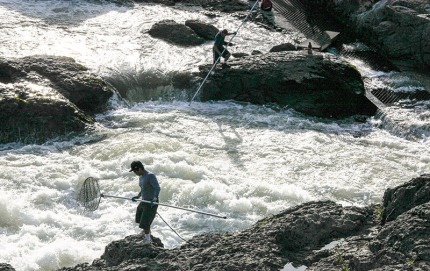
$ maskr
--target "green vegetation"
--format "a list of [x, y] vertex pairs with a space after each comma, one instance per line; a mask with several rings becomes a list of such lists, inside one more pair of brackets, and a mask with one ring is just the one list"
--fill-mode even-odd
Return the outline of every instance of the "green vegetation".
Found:
[[382, 207], [379, 205], [376, 210], [376, 212], [378, 220], [382, 220]]
[[340, 263], [341, 267], [340, 271], [350, 271], [349, 264], [342, 255], [339, 254], [336, 258], [336, 262]]

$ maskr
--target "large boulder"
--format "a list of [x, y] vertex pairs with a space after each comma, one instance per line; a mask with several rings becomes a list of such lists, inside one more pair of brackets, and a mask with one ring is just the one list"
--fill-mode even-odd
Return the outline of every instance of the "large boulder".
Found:
[[8, 59], [0, 58], [0, 119], [2, 124], [0, 128], [0, 143], [19, 141], [25, 143], [40, 143], [57, 136], [65, 135], [72, 132], [81, 132], [94, 123], [93, 114], [101, 112], [107, 108], [107, 101], [115, 91], [100, 78], [90, 73], [87, 69], [70, 58], [49, 56], [35, 56], [16, 59]]
[[197, 35], [205, 39], [206, 40], [212, 40], [216, 37], [215, 36], [219, 31], [219, 29], [212, 25], [202, 22], [198, 20], [186, 20], [185, 25], [192, 29]]
[[88, 124], [94, 123], [94, 121], [90, 116], [86, 114], [54, 89], [49, 87], [16, 83], [11, 86], [0, 84], [0, 120], [2, 124], [0, 128], [0, 144], [18, 141], [24, 143], [41, 143], [54, 137], [67, 134], [72, 132], [83, 131]]
[[[233, 100], [249, 102], [257, 104], [277, 103], [282, 106], [287, 106], [303, 113], [314, 116], [340, 118], [357, 114], [373, 115], [377, 109], [365, 96], [365, 90], [361, 76], [357, 69], [350, 64], [330, 54], [322, 53], [307, 54], [304, 50], [294, 52], [280, 52], [256, 55], [233, 60], [229, 63], [232, 67], [228, 69], [218, 69], [203, 86], [200, 97], [202, 101], [213, 100]], [[208, 71], [207, 67], [202, 67], [201, 77], [205, 76]]]
[[400, 66], [407, 66], [429, 70], [430, 66], [430, 5], [428, 0], [414, 0], [410, 1], [398, 0], [385, 0], [381, 1], [369, 0], [321, 0], [329, 11], [339, 20], [353, 29], [365, 40], [383, 52]]
[[199, 36], [190, 28], [184, 24], [180, 24], [172, 20], [164, 20], [157, 23], [152, 26], [148, 33], [155, 38], [161, 39], [165, 41], [176, 45], [183, 46], [193, 46], [200, 45], [205, 43], [205, 39], [204, 39]]
[[383, 202], [382, 223], [384, 223], [395, 220], [399, 215], [417, 206], [430, 201], [430, 175], [422, 175], [421, 177], [415, 178], [408, 182], [400, 186], [391, 189], [387, 189], [384, 194]]

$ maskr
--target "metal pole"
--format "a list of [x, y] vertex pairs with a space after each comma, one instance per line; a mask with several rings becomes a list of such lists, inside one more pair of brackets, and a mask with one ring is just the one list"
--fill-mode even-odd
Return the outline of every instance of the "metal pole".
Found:
[[[157, 204], [157, 205], [169, 207], [187, 211], [192, 212], [199, 213], [205, 215], [216, 217], [220, 218], [227, 219], [227, 217], [205, 212], [194, 210], [176, 206], [154, 202], [153, 204]], [[133, 200], [130, 198], [115, 196], [101, 194], [101, 197], [105, 197], [116, 198], [120, 199]], [[152, 202], [140, 199], [136, 199], [136, 201], [147, 203], [151, 203]]]
[[240, 25], [236, 30], [234, 35], [232, 36], [224, 49], [221, 53], [221, 54], [216, 60], [209, 71], [206, 76], [201, 83], [195, 93], [191, 99], [189, 103], [190, 106], [191, 104], [197, 95], [200, 91], [202, 87], [208, 78], [218, 62], [219, 60], [220, 62], [221, 57], [226, 49], [228, 48], [228, 46], [237, 34], [240, 29], [244, 24], [248, 18], [249, 17], [251, 16], [252, 12], [255, 8], [256, 7], [259, 0], [256, 0], [247, 16], [245, 18]]

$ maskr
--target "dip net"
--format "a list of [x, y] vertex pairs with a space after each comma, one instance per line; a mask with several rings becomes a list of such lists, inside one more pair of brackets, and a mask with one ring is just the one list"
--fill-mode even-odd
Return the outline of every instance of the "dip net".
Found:
[[79, 192], [77, 199], [80, 205], [84, 207], [86, 211], [93, 211], [97, 209], [100, 203], [101, 198], [100, 187], [99, 189], [98, 179], [93, 177], [88, 177], [84, 182]]

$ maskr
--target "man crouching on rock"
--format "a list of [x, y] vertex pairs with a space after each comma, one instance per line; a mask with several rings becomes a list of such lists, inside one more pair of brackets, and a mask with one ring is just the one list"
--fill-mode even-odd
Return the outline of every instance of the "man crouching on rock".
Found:
[[135, 222], [139, 224], [139, 228], [143, 229], [145, 235], [144, 244], [150, 244], [152, 243], [150, 231], [150, 227], [155, 217], [158, 208], [158, 204], [154, 204], [154, 202], [159, 202], [158, 197], [159, 199], [160, 187], [158, 181], [155, 175], [151, 172], [145, 170], [143, 164], [139, 161], [135, 161], [131, 163], [131, 168], [130, 172], [134, 172], [139, 178], [139, 185], [141, 189], [140, 193], [136, 196], [132, 198], [132, 201], [136, 201], [137, 199], [141, 198], [146, 201], [150, 201], [150, 203], [140, 202], [138, 206], [136, 211]]

